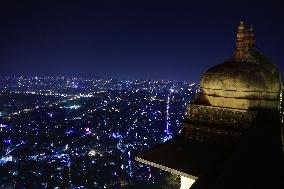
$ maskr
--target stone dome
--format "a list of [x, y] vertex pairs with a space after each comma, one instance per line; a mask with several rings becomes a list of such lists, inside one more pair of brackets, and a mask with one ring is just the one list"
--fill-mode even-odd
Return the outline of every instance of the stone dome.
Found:
[[[245, 33], [243, 23], [241, 23], [237, 37], [237, 49], [235, 52], [233, 57], [221, 64], [215, 66], [206, 71], [201, 80], [200, 84], [201, 92], [197, 96], [196, 101], [205, 104], [215, 106], [243, 109], [277, 109], [279, 104], [279, 98], [282, 86], [281, 81], [281, 75], [276, 65], [257, 50], [254, 45], [254, 41], [253, 28], [250, 29], [250, 33]], [[251, 35], [251, 39], [247, 38]]]

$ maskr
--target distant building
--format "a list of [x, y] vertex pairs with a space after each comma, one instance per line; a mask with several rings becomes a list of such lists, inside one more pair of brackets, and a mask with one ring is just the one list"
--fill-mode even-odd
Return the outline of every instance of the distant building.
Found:
[[149, 151], [137, 157], [137, 161], [172, 173], [181, 176], [181, 189], [195, 188], [193, 189], [222, 188], [272, 188], [283, 187], [284, 178], [281, 136], [281, 124], [280, 113], [283, 87], [281, 81], [281, 73], [275, 64], [261, 53], [255, 46], [254, 31], [252, 25], [247, 32], [243, 23], [241, 21], [237, 34], [236, 49], [232, 57], [223, 63], [210, 68], [203, 76], [200, 83], [200, 91], [197, 95], [194, 103], [188, 105], [186, 118], [183, 124], [182, 132], [177, 137], [157, 146]]

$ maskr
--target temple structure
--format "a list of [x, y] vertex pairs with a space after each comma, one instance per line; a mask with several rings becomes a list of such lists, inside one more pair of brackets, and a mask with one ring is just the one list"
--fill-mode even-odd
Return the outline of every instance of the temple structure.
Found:
[[275, 64], [261, 53], [255, 46], [254, 30], [252, 25], [247, 32], [242, 21], [237, 31], [236, 49], [232, 57], [226, 61], [211, 68], [202, 76], [200, 84], [200, 91], [196, 96], [194, 103], [188, 105], [186, 116], [181, 133], [176, 137], [151, 149], [143, 154], [136, 157], [137, 161], [172, 173], [181, 176], [181, 189], [192, 188], [196, 189], [219, 188], [255, 188], [283, 186], [284, 178], [281, 133], [281, 121], [280, 116], [282, 93], [281, 73]]

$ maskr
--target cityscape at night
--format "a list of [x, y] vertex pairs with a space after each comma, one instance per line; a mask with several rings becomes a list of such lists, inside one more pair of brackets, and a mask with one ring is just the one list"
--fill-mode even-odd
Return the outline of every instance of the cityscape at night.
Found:
[[83, 0], [79, 1], [65, 0], [0, 1], [0, 189], [239, 189], [284, 189], [284, 117], [283, 86], [284, 0], [240, 0], [236, 1], [220, 0], [186, 0]]
[[148, 184], [158, 183], [166, 175], [158, 170], [134, 161], [134, 156], [138, 153], [166, 141], [179, 133], [181, 129], [181, 124], [184, 118], [187, 103], [192, 101], [199, 87], [194, 83], [167, 81], [135, 80], [95, 79], [47, 77], [2, 77], [0, 81], [0, 109], [1, 123], [0, 132], [1, 144], [0, 161], [1, 183], [0, 187], [5, 188], [11, 187], [18, 188], [130, 188], [136, 185], [136, 189], [142, 182], [144, 187]]

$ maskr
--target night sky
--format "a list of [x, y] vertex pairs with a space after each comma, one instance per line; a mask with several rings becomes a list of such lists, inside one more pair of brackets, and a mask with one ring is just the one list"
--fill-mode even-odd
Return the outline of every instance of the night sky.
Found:
[[284, 2], [271, 0], [245, 1], [212, 1], [179, 1], [175, 0], [169, 1], [141, 1], [137, 0], [127, 1], [111, 0], [89, 1], [84, 0], [78, 1], [11, 1], [0, 2], [0, 75], [60, 76], [79, 76], [99, 78], [106, 77], [125, 79], [167, 79], [193, 81], [198, 81], [200, 77], [209, 67], [222, 62], [231, 56], [235, 47], [235, 38], [237, 27], [242, 19], [248, 25], [253, 24], [256, 32], [256, 45], [263, 53], [274, 60], [283, 72], [284, 68]]

